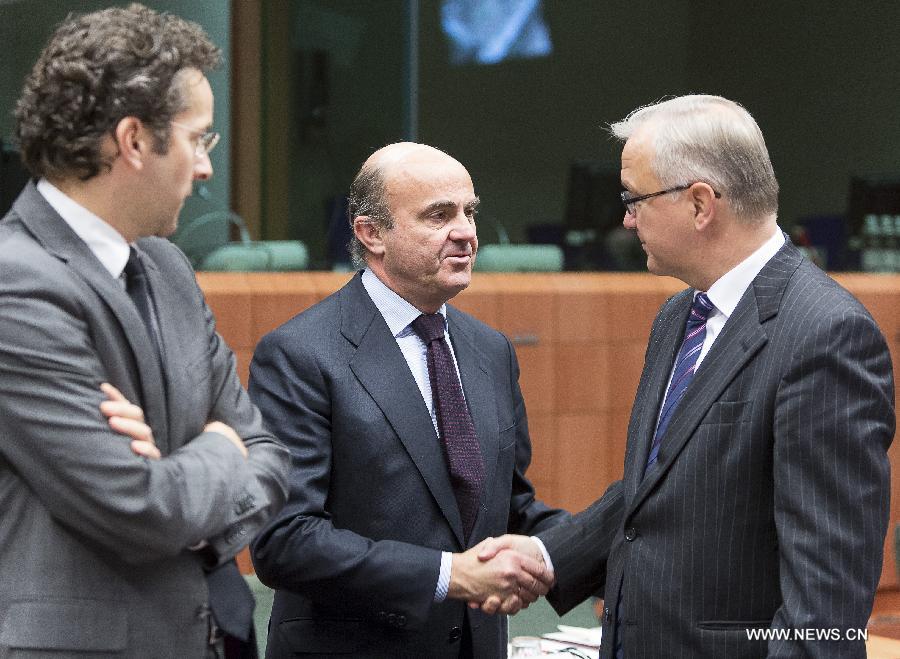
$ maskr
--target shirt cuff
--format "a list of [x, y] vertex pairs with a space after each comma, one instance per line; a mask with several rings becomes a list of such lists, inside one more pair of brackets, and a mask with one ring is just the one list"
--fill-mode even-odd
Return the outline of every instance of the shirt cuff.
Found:
[[536, 536], [529, 536], [537, 545], [543, 557], [545, 564], [551, 575], [555, 574], [552, 562], [550, 557], [542, 541]]
[[438, 603], [443, 602], [446, 598], [448, 593], [450, 581], [452, 562], [452, 553], [445, 551], [441, 553], [441, 561], [438, 579], [433, 602]]

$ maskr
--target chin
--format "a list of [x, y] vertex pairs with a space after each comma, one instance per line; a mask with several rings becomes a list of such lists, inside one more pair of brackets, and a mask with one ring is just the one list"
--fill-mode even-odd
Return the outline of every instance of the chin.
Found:
[[456, 275], [458, 276], [447, 277], [441, 284], [441, 288], [448, 299], [456, 295], [467, 288], [469, 286], [471, 279], [468, 275], [464, 276]]
[[174, 234], [178, 227], [177, 219], [176, 221], [172, 223], [161, 228], [156, 234], [158, 237], [167, 238], [173, 234]]

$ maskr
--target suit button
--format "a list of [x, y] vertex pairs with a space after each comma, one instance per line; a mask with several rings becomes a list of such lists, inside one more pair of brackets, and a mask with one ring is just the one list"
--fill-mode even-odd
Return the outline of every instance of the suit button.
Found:
[[383, 611], [379, 611], [377, 615], [378, 619], [383, 622], [385, 621], [387, 617], [387, 613]]
[[396, 626], [397, 621], [397, 617], [395, 613], [390, 613], [387, 617], [387, 623], [391, 626]]
[[634, 540], [637, 536], [637, 532], [634, 527], [630, 527], [625, 530], [624, 534], [625, 540], [630, 542]]
[[397, 626], [400, 627], [404, 627], [406, 624], [407, 620], [405, 616], [401, 614], [397, 616]]
[[462, 632], [461, 628], [459, 626], [455, 626], [450, 630], [448, 640], [451, 643], [458, 641], [461, 638]]

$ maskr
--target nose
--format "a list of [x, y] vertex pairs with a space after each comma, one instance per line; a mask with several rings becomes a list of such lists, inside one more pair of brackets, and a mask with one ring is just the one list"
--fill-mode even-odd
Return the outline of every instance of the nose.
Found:
[[636, 217], [632, 214], [626, 210], [624, 215], [623, 222], [623, 226], [627, 229], [632, 230], [636, 229]]
[[195, 162], [193, 176], [194, 180], [209, 180], [213, 173], [213, 168], [208, 154], [204, 153], [202, 157], [197, 158]]
[[449, 239], [455, 241], [461, 241], [472, 242], [476, 237], [476, 229], [474, 221], [467, 217], [464, 212], [460, 212], [453, 220], [453, 225], [449, 234]]

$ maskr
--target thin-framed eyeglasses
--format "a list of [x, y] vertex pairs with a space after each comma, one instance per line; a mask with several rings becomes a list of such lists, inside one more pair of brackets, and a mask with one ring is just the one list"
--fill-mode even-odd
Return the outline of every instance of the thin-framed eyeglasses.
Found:
[[[620, 192], [620, 197], [622, 202], [625, 207], [627, 213], [632, 216], [635, 216], [636, 212], [635, 204], [642, 201], [655, 197], [670, 193], [682, 191], [688, 189], [699, 181], [677, 186], [656, 192], [637, 196], [632, 196], [629, 192], [625, 191]], [[716, 198], [721, 198], [721, 193], [714, 190], [714, 194]]]
[[195, 145], [195, 157], [202, 158], [210, 153], [218, 143], [220, 139], [220, 133], [213, 131], [202, 131], [178, 122], [170, 121], [172, 125], [186, 129], [195, 136], [197, 137], [197, 141]]

